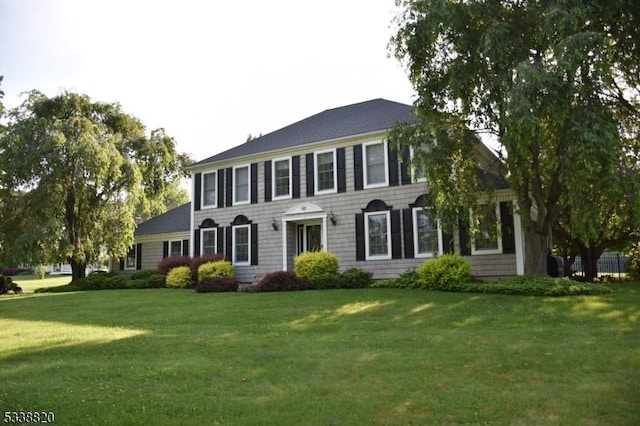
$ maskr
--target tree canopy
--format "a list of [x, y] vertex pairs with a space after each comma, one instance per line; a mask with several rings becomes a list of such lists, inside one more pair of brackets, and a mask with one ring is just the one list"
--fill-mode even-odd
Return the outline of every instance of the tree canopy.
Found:
[[35, 263], [66, 262], [71, 264], [74, 280], [83, 277], [87, 263], [96, 262], [104, 250], [112, 257], [123, 257], [133, 242], [135, 207], [153, 200], [164, 200], [165, 193], [183, 174], [183, 166], [189, 163], [188, 157], [175, 151], [175, 141], [161, 130], [154, 131], [147, 138], [144, 126], [137, 118], [123, 112], [120, 105], [92, 101], [88, 96], [69, 92], [50, 98], [34, 90], [20, 106], [8, 112], [8, 123], [5, 135], [0, 138], [0, 214], [3, 219], [0, 229], [3, 258], [10, 260]]
[[[603, 234], [623, 234], [623, 230], [640, 223], [639, 171], [640, 75], [640, 8], [631, 0], [472, 0], [455, 2], [448, 0], [409, 0], [402, 2], [397, 20], [397, 32], [390, 43], [394, 53], [407, 68], [410, 79], [417, 93], [415, 106], [422, 125], [412, 129], [396, 129], [395, 138], [416, 148], [427, 147], [418, 163], [425, 167], [434, 206], [439, 214], [460, 213], [461, 202], [477, 203], [479, 197], [471, 195], [485, 188], [476, 174], [470, 172], [479, 166], [468, 134], [487, 134], [497, 142], [503, 175], [515, 194], [525, 233], [525, 273], [542, 274], [553, 227], [563, 228], [575, 239], [589, 248], [595, 241], [604, 242]], [[455, 164], [454, 172], [437, 163]]]

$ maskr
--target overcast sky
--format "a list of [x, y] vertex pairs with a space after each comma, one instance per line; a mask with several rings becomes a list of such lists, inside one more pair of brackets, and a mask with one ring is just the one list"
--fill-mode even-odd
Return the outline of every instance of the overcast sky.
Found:
[[4, 75], [5, 108], [16, 107], [24, 99], [19, 93], [36, 89], [51, 97], [67, 89], [86, 94], [99, 101], [120, 103], [125, 111], [139, 118], [149, 130], [162, 127], [177, 140], [178, 149], [200, 160], [244, 142], [248, 134], [265, 134], [324, 110], [376, 98], [381, 98], [411, 104], [414, 94], [405, 72], [394, 57], [389, 57], [387, 47], [396, 6], [394, 0], [325, 0], [321, 1], [269, 0], [217, 1], [191, 0], [0, 0], [0, 75]]

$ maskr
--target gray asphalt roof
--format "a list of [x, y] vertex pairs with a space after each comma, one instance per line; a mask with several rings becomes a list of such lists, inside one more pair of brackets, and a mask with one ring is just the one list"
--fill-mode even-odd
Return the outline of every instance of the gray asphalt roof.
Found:
[[417, 123], [412, 106], [383, 99], [376, 99], [359, 103], [327, 110], [235, 147], [194, 164], [196, 166], [274, 150], [303, 145], [310, 143], [367, 133], [388, 129], [399, 123]]
[[187, 203], [178, 207], [168, 211], [161, 215], [152, 218], [139, 224], [135, 232], [134, 236], [146, 236], [169, 233], [182, 232], [190, 232], [190, 209], [191, 203]]

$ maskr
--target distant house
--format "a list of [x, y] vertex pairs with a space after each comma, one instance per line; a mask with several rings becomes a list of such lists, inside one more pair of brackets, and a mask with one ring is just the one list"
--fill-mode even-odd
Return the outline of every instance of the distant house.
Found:
[[[417, 123], [411, 106], [382, 99], [369, 101], [327, 110], [203, 160], [191, 166], [193, 203], [170, 213], [175, 220], [158, 218], [145, 222], [153, 231], [136, 232], [137, 251], [128, 258], [124, 267], [153, 267], [163, 255], [175, 252], [189, 253], [194, 256], [210, 253], [222, 253], [234, 263], [238, 279], [249, 283], [268, 272], [293, 269], [294, 256], [312, 250], [328, 250], [338, 255], [341, 271], [353, 267], [372, 271], [375, 278], [394, 277], [439, 254], [453, 252], [463, 255], [471, 262], [474, 275], [481, 277], [495, 277], [522, 274], [524, 254], [520, 219], [511, 207], [513, 196], [508, 188], [501, 187], [496, 193], [497, 208], [494, 217], [480, 226], [497, 232], [485, 232], [475, 241], [463, 226], [451, 235], [444, 232], [437, 222], [422, 206], [428, 183], [412, 170], [387, 140], [388, 131], [398, 123]], [[488, 148], [479, 142], [476, 150], [479, 160], [486, 168], [495, 167], [496, 158]], [[180, 229], [168, 228], [179, 216]]]
[[126, 272], [134, 272], [138, 270], [154, 270], [163, 258], [173, 255], [189, 255], [190, 227], [190, 219], [191, 203], [186, 203], [161, 215], [155, 217], [143, 222], [138, 225], [134, 235], [135, 237], [134, 244], [127, 254], [126, 258], [117, 260], [111, 265], [111, 270]]

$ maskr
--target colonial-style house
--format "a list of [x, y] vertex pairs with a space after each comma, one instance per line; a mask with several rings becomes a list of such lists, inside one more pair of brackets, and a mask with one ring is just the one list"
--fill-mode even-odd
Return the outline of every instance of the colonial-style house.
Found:
[[[520, 220], [511, 207], [512, 196], [507, 188], [498, 189], [495, 217], [484, 227], [499, 227], [499, 232], [487, 232], [471, 242], [464, 228], [448, 236], [423, 207], [423, 199], [428, 183], [403, 162], [400, 155], [387, 141], [388, 130], [398, 123], [416, 123], [411, 106], [382, 99], [377, 99], [325, 111], [205, 159], [191, 166], [192, 182], [192, 203], [166, 215], [188, 215], [189, 229], [184, 229], [182, 217], [179, 230], [168, 226], [178, 224], [160, 217], [141, 224], [136, 234], [137, 250], [122, 266], [153, 268], [163, 255], [188, 252], [185, 241], [189, 241], [188, 253], [192, 256], [222, 252], [233, 262], [239, 281], [252, 282], [268, 272], [293, 269], [295, 255], [310, 250], [329, 250], [338, 256], [341, 270], [354, 267], [372, 271], [375, 278], [394, 277], [439, 254], [451, 251], [465, 256], [471, 263], [474, 275], [487, 278], [519, 274], [523, 273], [523, 244]], [[492, 152], [479, 142], [477, 152], [481, 164], [492, 164], [496, 159]], [[147, 228], [168, 232], [149, 235]]]

